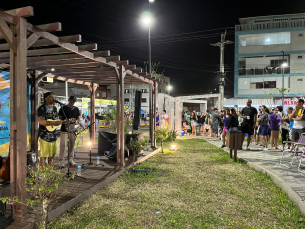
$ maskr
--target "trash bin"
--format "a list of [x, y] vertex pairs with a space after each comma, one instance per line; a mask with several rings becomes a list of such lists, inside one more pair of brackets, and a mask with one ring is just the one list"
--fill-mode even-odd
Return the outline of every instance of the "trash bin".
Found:
[[181, 134], [181, 136], [184, 136], [184, 131], [182, 131]]
[[242, 139], [241, 141], [242, 133], [239, 131], [229, 131], [227, 134], [227, 146], [230, 150], [230, 158], [232, 158], [233, 157], [232, 152], [234, 149], [234, 162], [237, 162], [237, 151], [238, 149], [242, 149]]

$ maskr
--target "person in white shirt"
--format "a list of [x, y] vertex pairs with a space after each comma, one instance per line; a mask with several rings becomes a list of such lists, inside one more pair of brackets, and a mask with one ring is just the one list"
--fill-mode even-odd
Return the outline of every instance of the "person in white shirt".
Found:
[[166, 110], [163, 110], [163, 120], [164, 128], [168, 128], [169, 118], [170, 117], [166, 114]]

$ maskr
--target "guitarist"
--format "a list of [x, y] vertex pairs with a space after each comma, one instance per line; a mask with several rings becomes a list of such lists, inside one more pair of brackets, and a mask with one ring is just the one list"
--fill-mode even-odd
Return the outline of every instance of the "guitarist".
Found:
[[[75, 144], [75, 135], [70, 132], [69, 134], [67, 125], [62, 125], [61, 129], [60, 138], [60, 146], [59, 163], [59, 167], [64, 167], [63, 159], [64, 153], [68, 139], [68, 134], [70, 135], [69, 138], [69, 153], [68, 151], [70, 165], [75, 166], [76, 164], [73, 160], [73, 155]], [[74, 106], [74, 105], [76, 101], [76, 97], [74, 96], [70, 96], [67, 105], [62, 107], [59, 111], [59, 118], [62, 120], [68, 119], [72, 124], [80, 123], [80, 112], [78, 108], [79, 107]]]
[[[40, 150], [40, 157], [39, 162], [40, 168], [44, 167], [46, 162], [46, 158], [48, 158], [48, 165], [53, 165], [54, 157], [58, 152], [57, 141], [57, 136], [56, 131], [52, 131], [52, 132], [47, 130], [46, 126], [60, 125], [65, 122], [62, 120], [58, 120], [58, 116], [57, 109], [54, 105], [54, 96], [52, 92], [46, 92], [44, 96], [45, 103], [38, 108], [39, 133], [38, 131]], [[50, 120], [56, 120], [58, 121], [48, 121]]]

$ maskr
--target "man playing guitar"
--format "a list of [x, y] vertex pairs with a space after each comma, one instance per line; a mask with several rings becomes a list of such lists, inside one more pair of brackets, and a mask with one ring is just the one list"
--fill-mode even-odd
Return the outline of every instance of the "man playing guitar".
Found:
[[63, 159], [65, 148], [66, 150], [66, 144], [68, 140], [68, 136], [69, 138], [69, 150], [68, 154], [69, 160], [70, 165], [75, 166], [76, 164], [73, 160], [73, 155], [75, 143], [75, 136], [71, 131], [69, 134], [68, 129], [71, 124], [81, 123], [80, 122], [80, 114], [79, 109], [75, 106], [74, 105], [76, 101], [76, 97], [74, 96], [70, 96], [69, 99], [69, 103], [65, 106], [62, 107], [59, 111], [59, 119], [63, 120], [68, 119], [70, 123], [68, 127], [68, 125], [62, 125], [61, 129], [60, 138], [60, 146], [59, 163], [59, 167], [64, 167]]
[[48, 131], [48, 127], [58, 125], [65, 123], [66, 122], [62, 120], [58, 120], [57, 108], [54, 105], [54, 96], [52, 92], [46, 92], [44, 96], [45, 103], [38, 108], [39, 134], [38, 132], [39, 137], [40, 155], [39, 164], [40, 168], [44, 167], [46, 162], [46, 158], [48, 158], [48, 165], [53, 165], [54, 157], [58, 152], [57, 141], [57, 137], [56, 130], [52, 131]]

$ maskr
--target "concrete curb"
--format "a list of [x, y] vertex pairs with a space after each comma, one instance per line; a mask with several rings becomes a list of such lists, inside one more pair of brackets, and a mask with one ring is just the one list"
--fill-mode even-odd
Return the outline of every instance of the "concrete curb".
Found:
[[[246, 159], [241, 157], [237, 157], [238, 159], [248, 165], [249, 167], [266, 174], [272, 179], [275, 184], [279, 187], [288, 195], [289, 199], [295, 203], [298, 207], [302, 215], [305, 216], [305, 203], [303, 199], [287, 184], [284, 180], [269, 170], [268, 170], [261, 166], [249, 161]], [[207, 140], [209, 139], [204, 139], [208, 142], [216, 146], [218, 146], [212, 143], [214, 142]], [[229, 150], [225, 149], [224, 150], [225, 152], [230, 153]]]

